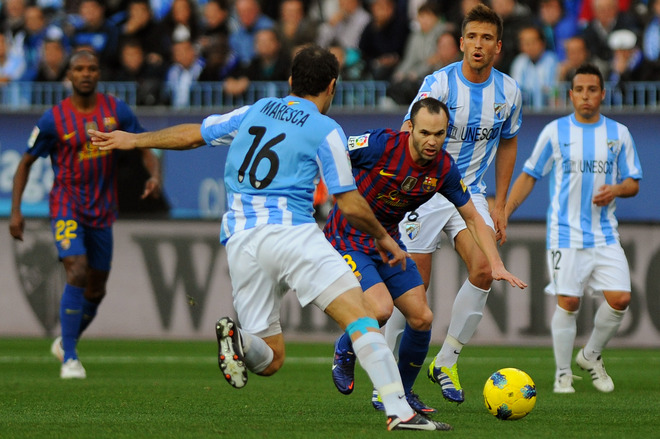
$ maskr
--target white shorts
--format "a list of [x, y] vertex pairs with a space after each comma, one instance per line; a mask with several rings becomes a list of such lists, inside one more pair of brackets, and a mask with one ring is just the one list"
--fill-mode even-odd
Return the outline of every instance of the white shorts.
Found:
[[315, 222], [297, 226], [289, 226], [268, 224], [234, 234], [226, 244], [228, 262], [233, 291], [233, 303], [242, 329], [249, 333], [264, 337], [281, 333], [280, 318], [280, 305], [283, 297], [290, 289], [294, 290], [301, 305], [305, 306], [313, 302], [323, 310], [330, 303], [340, 295], [351, 288], [359, 288], [359, 282], [343, 259], [327, 240]]
[[[437, 194], [416, 210], [417, 218], [408, 213], [399, 225], [402, 241], [410, 253], [432, 253], [441, 247], [441, 232], [445, 233], [453, 245], [456, 235], [467, 227], [464, 221], [455, 206], [442, 195]], [[471, 198], [477, 210], [481, 215], [488, 226], [494, 229], [494, 224], [490, 215], [487, 201], [483, 194], [471, 194]]]
[[585, 292], [620, 291], [631, 292], [630, 274], [627, 259], [619, 243], [611, 245], [584, 249], [565, 248], [547, 250], [547, 265], [551, 280], [545, 290], [546, 294], [580, 297], [584, 296]]

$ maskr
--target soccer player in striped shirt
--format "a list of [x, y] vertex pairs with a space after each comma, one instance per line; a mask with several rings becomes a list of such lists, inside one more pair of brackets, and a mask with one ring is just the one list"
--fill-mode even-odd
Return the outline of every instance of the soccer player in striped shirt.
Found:
[[[22, 240], [25, 222], [21, 212], [21, 202], [32, 164], [40, 157], [50, 157], [55, 179], [48, 199], [52, 230], [59, 257], [66, 271], [66, 282], [60, 304], [60, 320], [62, 335], [53, 342], [51, 352], [62, 362], [60, 378], [86, 378], [86, 372], [78, 358], [76, 347], [82, 333], [95, 317], [99, 305], [106, 293], [106, 284], [109, 274], [113, 248], [112, 225], [117, 216], [116, 154], [111, 151], [101, 151], [91, 144], [87, 131], [91, 128], [107, 132], [119, 128], [133, 132], [145, 131], [127, 104], [111, 96], [96, 91], [100, 75], [99, 59], [93, 52], [82, 50], [72, 54], [67, 73], [73, 89], [72, 95], [44, 113], [33, 130], [28, 142], [28, 147], [17, 168], [14, 180], [9, 231], [15, 239]], [[151, 151], [144, 151], [143, 157], [144, 164], [151, 177], [146, 183], [142, 197], [158, 196], [160, 192], [159, 167], [158, 161]]]
[[595, 388], [603, 392], [614, 391], [614, 385], [603, 364], [601, 353], [608, 342], [617, 332], [631, 299], [631, 284], [628, 263], [619, 239], [618, 224], [615, 214], [617, 197], [632, 197], [638, 193], [642, 170], [633, 139], [628, 129], [619, 123], [600, 114], [600, 107], [605, 95], [602, 74], [596, 66], [587, 64], [577, 69], [571, 83], [570, 98], [575, 110], [573, 114], [551, 121], [541, 132], [530, 157], [525, 163], [523, 171], [513, 184], [506, 206], [507, 218], [528, 197], [538, 179], [550, 174], [550, 204], [547, 211], [547, 265], [551, 280], [545, 291], [557, 296], [557, 305], [551, 321], [551, 327], [556, 367], [554, 386], [554, 393], [574, 393], [571, 360], [576, 333], [576, 322], [581, 300], [586, 291], [601, 291], [605, 298], [594, 316], [594, 328], [586, 344], [577, 354], [575, 360], [579, 367], [590, 372]]
[[201, 124], [184, 124], [153, 132], [134, 134], [117, 131], [110, 133], [92, 131], [94, 144], [103, 150], [154, 147], [164, 149], [191, 149], [206, 145], [213, 147], [230, 145], [224, 171], [224, 178], [229, 208], [223, 217], [220, 238], [226, 247], [233, 292], [233, 301], [241, 328], [229, 317], [221, 317], [216, 324], [219, 366], [230, 385], [240, 389], [247, 384], [248, 372], [270, 377], [284, 364], [284, 339], [280, 323], [280, 306], [282, 298], [289, 288], [295, 291], [301, 305], [313, 304], [333, 318], [352, 340], [356, 355], [382, 397], [386, 410], [389, 430], [450, 430], [451, 426], [428, 419], [414, 412], [407, 401], [394, 358], [379, 330], [379, 325], [365, 299], [357, 279], [342, 258], [323, 236], [313, 216], [313, 193], [319, 174], [323, 175], [329, 193], [334, 195], [339, 207], [352, 226], [373, 236], [380, 256], [391, 266], [406, 263], [406, 254], [378, 221], [366, 201], [357, 190], [347, 155], [347, 140], [340, 126], [326, 115], [334, 97], [339, 70], [338, 60], [329, 52], [317, 46], [310, 46], [300, 51], [293, 60], [290, 82], [292, 94], [282, 98], [269, 97], [222, 115], [210, 115]]
[[[504, 207], [517, 153], [517, 135], [522, 122], [522, 101], [520, 89], [512, 78], [494, 69], [493, 65], [502, 45], [501, 37], [503, 27], [501, 19], [492, 9], [480, 4], [469, 11], [462, 24], [461, 48], [464, 59], [426, 76], [415, 101], [430, 96], [445, 102], [450, 110], [449, 126], [444, 148], [456, 162], [464, 182], [468, 187], [475, 206], [492, 230], [491, 239], [503, 243], [506, 239], [506, 221]], [[493, 279], [492, 271], [487, 259], [475, 242], [454, 206], [443, 195], [436, 195], [400, 224], [402, 240], [416, 263], [427, 290], [431, 275], [433, 253], [440, 247], [442, 232], [447, 235], [468, 268], [468, 278], [460, 288], [454, 302], [447, 335], [443, 344], [428, 370], [429, 378], [441, 386], [443, 397], [458, 404], [464, 401], [464, 392], [459, 381], [457, 363], [462, 348], [471, 338], [480, 322]], [[386, 326], [386, 337], [391, 348], [396, 352], [403, 328], [403, 318], [395, 311]], [[483, 178], [493, 160], [496, 167], [494, 208], [490, 212], [485, 196], [486, 188]], [[404, 130], [410, 115], [406, 115], [404, 125]]]
[[[495, 241], [490, 238], [491, 230], [475, 207], [453, 159], [442, 147], [447, 132], [448, 108], [434, 97], [416, 101], [411, 110], [411, 132], [381, 129], [350, 137], [348, 141], [349, 152], [358, 189], [368, 202], [378, 219], [404, 249], [398, 225], [406, 213], [416, 209], [439, 192], [455, 206], [471, 234], [488, 259], [495, 279], [507, 280], [512, 286], [524, 288], [525, 284], [506, 270], [499, 256]], [[422, 279], [413, 261], [409, 261], [407, 268], [391, 267], [380, 260], [372, 237], [351, 227], [335, 205], [331, 212], [324, 230], [327, 238], [342, 255], [360, 281], [366, 297], [375, 312], [379, 323], [384, 324], [390, 316], [394, 305], [407, 318], [398, 355], [398, 364], [408, 402], [418, 413], [429, 415], [437, 411], [419, 400], [412, 387], [428, 353], [433, 315], [428, 305]], [[332, 374], [335, 385], [341, 393], [348, 394], [353, 391], [355, 358], [349, 337], [342, 335], [336, 342]], [[377, 410], [383, 408], [375, 392], [371, 402]]]

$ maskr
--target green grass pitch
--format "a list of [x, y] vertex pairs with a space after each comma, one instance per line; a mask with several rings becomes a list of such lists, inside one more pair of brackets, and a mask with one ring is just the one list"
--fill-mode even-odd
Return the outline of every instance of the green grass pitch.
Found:
[[[459, 406], [443, 401], [438, 387], [426, 379], [424, 368], [414, 388], [425, 402], [440, 410], [434, 418], [454, 425], [453, 432], [386, 432], [384, 415], [372, 408], [370, 402], [371, 386], [365, 373], [358, 366], [355, 390], [351, 396], [340, 395], [333, 386], [330, 373], [332, 346], [327, 343], [288, 343], [286, 364], [275, 376], [267, 378], [251, 375], [246, 388], [238, 390], [227, 385], [217, 368], [215, 342], [182, 342], [119, 340], [82, 340], [79, 346], [80, 357], [88, 372], [87, 380], [67, 381], [58, 379], [59, 365], [49, 354], [50, 339], [0, 339], [0, 438], [313, 438], [383, 438], [440, 435], [455, 438], [536, 438], [643, 438], [660, 437], [660, 351], [648, 349], [609, 349], [603, 357], [616, 388], [612, 394], [601, 394], [594, 389], [587, 374], [575, 366], [573, 372], [584, 379], [575, 382], [576, 394], [556, 395], [551, 392], [554, 366], [551, 348], [466, 346], [459, 362], [459, 370], [467, 401]], [[536, 381], [538, 397], [536, 407], [529, 416], [517, 421], [500, 421], [486, 411], [481, 393], [485, 381], [492, 372], [503, 367], [516, 367], [526, 371]], [[429, 352], [434, 355], [439, 347], [433, 346]]]

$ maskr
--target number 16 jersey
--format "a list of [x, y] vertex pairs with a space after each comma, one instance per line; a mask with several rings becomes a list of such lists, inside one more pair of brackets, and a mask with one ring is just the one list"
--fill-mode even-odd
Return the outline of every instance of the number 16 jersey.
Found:
[[332, 119], [320, 113], [313, 102], [294, 96], [282, 98], [264, 98], [250, 106], [243, 107], [227, 114], [209, 116], [202, 123], [201, 134], [209, 146], [230, 145], [225, 168], [224, 181], [227, 194], [228, 210], [224, 215], [220, 238], [223, 245], [236, 232], [265, 224], [297, 225], [314, 222], [313, 193], [321, 173], [331, 195], [356, 189], [348, 154], [346, 137], [340, 126]]

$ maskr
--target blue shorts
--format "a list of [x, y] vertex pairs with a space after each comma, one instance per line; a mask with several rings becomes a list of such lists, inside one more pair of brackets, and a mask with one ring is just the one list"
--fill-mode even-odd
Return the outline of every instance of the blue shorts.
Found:
[[62, 259], [68, 256], [87, 255], [88, 267], [104, 271], [109, 271], [113, 252], [113, 236], [111, 227], [101, 228], [97, 228], [85, 226], [73, 219], [67, 218], [56, 218], [51, 220], [51, 226], [59, 258]]
[[339, 251], [360, 282], [362, 289], [366, 290], [376, 284], [384, 282], [394, 300], [408, 291], [420, 285], [424, 285], [415, 263], [412, 259], [408, 258], [406, 262], [406, 270], [404, 271], [400, 264], [390, 268], [389, 264], [383, 262], [378, 253], [370, 255], [356, 251]]

